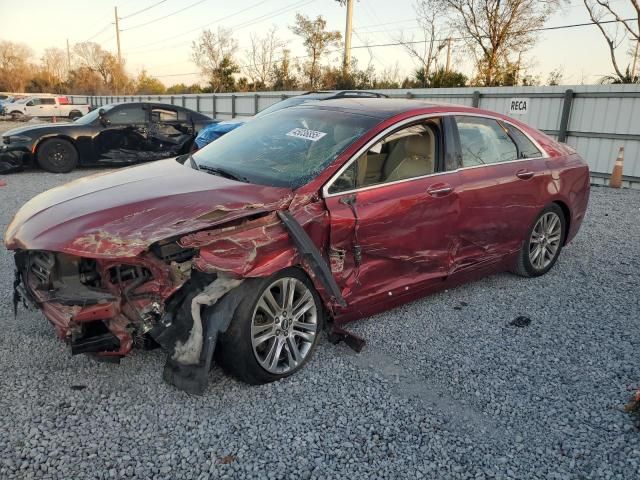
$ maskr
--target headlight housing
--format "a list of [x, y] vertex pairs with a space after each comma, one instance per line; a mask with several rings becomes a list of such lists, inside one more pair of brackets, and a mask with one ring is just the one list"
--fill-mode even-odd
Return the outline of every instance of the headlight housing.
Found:
[[10, 135], [12, 136], [3, 137], [4, 143], [10, 144], [11, 143], [26, 143], [31, 141], [31, 138], [27, 136], [21, 135]]

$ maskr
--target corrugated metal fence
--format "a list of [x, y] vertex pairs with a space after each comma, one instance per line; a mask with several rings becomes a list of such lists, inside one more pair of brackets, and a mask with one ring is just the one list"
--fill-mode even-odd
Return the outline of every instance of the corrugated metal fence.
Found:
[[[473, 106], [513, 116], [576, 148], [590, 165], [594, 183], [606, 183], [620, 147], [625, 147], [624, 183], [634, 188], [640, 188], [640, 85], [583, 85], [577, 86], [465, 88], [391, 90], [378, 90], [392, 97], [401, 98], [419, 98], [429, 101]], [[302, 92], [277, 92], [143, 96], [73, 96], [74, 103], [88, 103], [95, 107], [111, 103], [138, 101], [155, 101], [180, 105], [219, 119], [226, 119], [251, 116], [265, 108], [281, 100]], [[515, 114], [511, 109], [512, 101], [527, 99], [527, 110]]]

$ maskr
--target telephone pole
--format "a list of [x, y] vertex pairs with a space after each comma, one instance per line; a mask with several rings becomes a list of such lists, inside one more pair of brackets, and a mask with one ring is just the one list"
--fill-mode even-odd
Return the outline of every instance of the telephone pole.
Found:
[[68, 76], [71, 70], [71, 59], [69, 43], [68, 37], [66, 40], [67, 54], [67, 66], [68, 70], [67, 74]]
[[119, 22], [117, 10], [117, 5], [115, 8], [114, 6], [115, 16], [115, 26], [116, 30], [117, 48], [118, 62], [121, 67], [122, 64], [121, 52], [120, 41], [120, 37]]
[[636, 67], [638, 59], [639, 53], [640, 41], [640, 37], [636, 42], [635, 50], [634, 53], [632, 66], [631, 71], [631, 81], [633, 82], [635, 78], [636, 74]]
[[451, 37], [449, 37], [447, 41], [447, 47], [446, 66], [446, 70], [444, 70], [448, 73], [450, 70], [451, 49]]
[[354, 0], [346, 0], [347, 12], [345, 34], [345, 41], [344, 62], [343, 67], [345, 74], [349, 72], [350, 65], [351, 61], [351, 48], [352, 26], [353, 8]]

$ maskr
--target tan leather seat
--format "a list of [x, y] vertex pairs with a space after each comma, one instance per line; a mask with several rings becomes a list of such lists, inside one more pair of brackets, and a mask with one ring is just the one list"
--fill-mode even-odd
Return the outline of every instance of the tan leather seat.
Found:
[[432, 144], [431, 138], [423, 135], [413, 135], [399, 139], [386, 160], [383, 170], [383, 179], [388, 182], [421, 176], [433, 173], [433, 167]]

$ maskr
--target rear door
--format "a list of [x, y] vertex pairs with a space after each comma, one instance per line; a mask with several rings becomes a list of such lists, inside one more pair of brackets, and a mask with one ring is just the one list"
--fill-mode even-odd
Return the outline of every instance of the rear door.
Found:
[[325, 187], [325, 201], [330, 214], [330, 257], [332, 272], [342, 290], [346, 301], [352, 306], [361, 305], [364, 310], [374, 303], [391, 302], [399, 296], [410, 294], [432, 282], [447, 276], [450, 262], [450, 252], [455, 243], [453, 235], [459, 212], [458, 172], [439, 172], [444, 147], [442, 122], [438, 119], [428, 119], [395, 130], [366, 148]]
[[150, 147], [153, 151], [161, 153], [167, 157], [180, 154], [189, 149], [194, 136], [194, 129], [188, 112], [177, 107], [173, 108], [168, 106], [153, 106], [151, 109], [149, 129], [149, 139]]
[[460, 245], [456, 255], [455, 271], [478, 267], [500, 260], [504, 256], [519, 250], [528, 230], [537, 214], [544, 205], [546, 177], [548, 173], [545, 162], [540, 160], [542, 153], [525, 134], [511, 125], [495, 119], [478, 116], [455, 116], [459, 149], [461, 191], [460, 195], [461, 209], [458, 230]]

